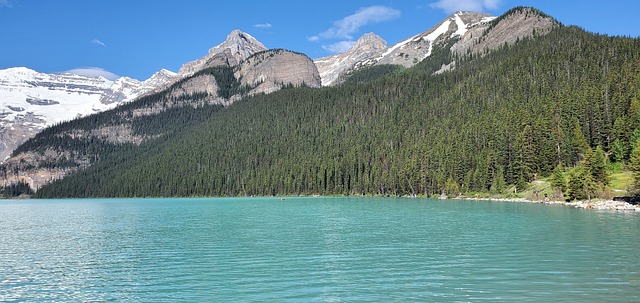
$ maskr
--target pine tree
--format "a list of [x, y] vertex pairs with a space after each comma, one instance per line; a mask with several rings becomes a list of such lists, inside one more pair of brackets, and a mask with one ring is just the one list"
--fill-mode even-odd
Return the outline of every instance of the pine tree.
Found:
[[589, 145], [582, 131], [579, 121], [576, 118], [574, 121], [573, 135], [572, 133], [571, 145], [573, 150], [573, 162], [576, 163], [584, 159], [585, 155], [590, 149]]
[[504, 176], [504, 168], [501, 166], [497, 166], [496, 171], [493, 177], [491, 185], [490, 190], [492, 193], [497, 194], [501, 193], [505, 188], [506, 184]]
[[557, 165], [553, 172], [549, 178], [549, 181], [552, 187], [561, 193], [564, 193], [567, 189], [567, 177], [565, 173], [564, 169], [561, 165]]
[[629, 140], [631, 151], [633, 151], [639, 144], [640, 146], [640, 128], [635, 128], [631, 134]]
[[596, 190], [596, 184], [593, 179], [591, 173], [588, 168], [584, 165], [579, 165], [579, 166], [571, 170], [569, 174], [568, 187], [568, 195], [570, 200], [582, 200], [586, 199], [590, 200], [593, 196]]
[[628, 119], [627, 123], [631, 129], [635, 129], [640, 128], [640, 99], [638, 96], [634, 96], [636, 97], [632, 98], [629, 106], [628, 115]]
[[635, 195], [640, 195], [640, 144], [632, 151], [628, 167], [633, 174], [634, 179], [633, 183], [631, 187], [631, 192]]
[[459, 195], [460, 193], [460, 187], [456, 181], [453, 178], [449, 177], [446, 182], [445, 187], [445, 192], [448, 197], [455, 197]]
[[585, 161], [585, 165], [588, 167], [594, 181], [595, 182], [607, 186], [609, 183], [609, 175], [607, 169], [607, 157], [602, 148], [599, 144], [594, 152], [589, 152]]
[[619, 163], [623, 162], [627, 153], [627, 150], [625, 145], [623, 141], [619, 139], [615, 139], [612, 144], [611, 147], [611, 154], [613, 162], [615, 162]]
[[514, 167], [514, 174], [516, 186], [519, 190], [525, 190], [528, 186], [528, 182], [530, 182], [534, 171], [534, 149], [531, 137], [532, 137], [530, 125], [526, 125], [516, 138], [515, 144], [516, 152], [517, 152]]

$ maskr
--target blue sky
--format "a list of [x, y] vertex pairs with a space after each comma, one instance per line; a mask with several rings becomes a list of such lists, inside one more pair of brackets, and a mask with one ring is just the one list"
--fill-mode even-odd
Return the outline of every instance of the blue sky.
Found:
[[76, 69], [87, 69], [92, 73], [114, 76], [119, 75], [144, 80], [163, 67], [176, 72], [182, 64], [205, 55], [209, 48], [223, 42], [230, 30], [239, 29], [252, 35], [269, 48], [282, 48], [304, 53], [313, 58], [323, 57], [343, 49], [366, 32], [375, 32], [391, 45], [430, 28], [456, 10], [480, 11], [498, 15], [515, 6], [534, 6], [568, 25], [577, 25], [589, 31], [611, 35], [640, 36], [640, 1], [636, 0], [406, 0], [390, 0], [368, 1], [361, 0], [287, 1], [204, 1], [192, 0], [170, 1], [124, 0], [0, 0], [0, 69], [22, 66], [48, 73], [63, 72]]

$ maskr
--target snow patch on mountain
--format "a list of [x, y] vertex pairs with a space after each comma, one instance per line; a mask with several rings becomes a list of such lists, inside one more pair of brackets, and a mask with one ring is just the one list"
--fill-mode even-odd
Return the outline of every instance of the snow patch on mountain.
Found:
[[346, 52], [325, 57], [314, 60], [321, 77], [323, 86], [333, 85], [338, 83], [342, 75], [349, 72], [353, 68], [356, 63], [372, 58], [387, 48], [387, 42], [373, 33], [368, 33], [364, 35], [353, 44], [350, 49]]
[[[466, 41], [470, 44], [476, 43], [477, 37], [482, 36], [482, 30], [496, 17], [481, 13], [457, 11], [425, 32], [412, 36], [389, 47], [380, 47], [370, 52], [359, 54], [352, 48], [346, 52], [314, 60], [322, 78], [322, 84], [326, 86], [340, 83], [347, 75], [355, 70], [368, 66], [388, 64], [399, 65], [410, 67], [429, 57], [433, 52], [434, 48], [445, 44], [441, 43], [449, 39], [456, 39], [460, 41]], [[460, 45], [455, 49], [464, 49], [470, 47], [466, 45]], [[354, 61], [356, 57], [358, 61]]]
[[65, 121], [114, 108], [120, 104], [130, 101], [156, 87], [164, 85], [173, 79], [176, 74], [163, 69], [144, 82], [126, 77], [122, 77], [112, 81], [102, 77], [89, 77], [70, 74], [50, 74], [42, 73], [23, 67], [0, 70], [0, 159], [4, 159], [19, 144], [46, 127]]
[[464, 22], [460, 16], [460, 14], [464, 14], [464, 12], [459, 12], [454, 14], [454, 19], [457, 26], [457, 29], [455, 33], [451, 35], [453, 36], [452, 37], [457, 35], [458, 36], [462, 36], [466, 33], [468, 29], [466, 24]]

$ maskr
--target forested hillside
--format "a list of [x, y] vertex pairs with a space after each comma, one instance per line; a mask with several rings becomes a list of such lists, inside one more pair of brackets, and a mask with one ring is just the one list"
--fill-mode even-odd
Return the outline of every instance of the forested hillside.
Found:
[[[197, 196], [324, 194], [377, 194], [381, 195], [438, 194], [445, 190], [489, 192], [500, 191], [509, 183], [522, 187], [535, 178], [550, 175], [556, 166], [571, 167], [578, 165], [592, 149], [605, 151], [612, 161], [627, 161], [636, 138], [640, 137], [640, 40], [594, 35], [573, 27], [558, 27], [546, 35], [524, 40], [483, 55], [466, 54], [450, 58], [448, 53], [433, 56], [415, 67], [404, 70], [375, 70], [369, 82], [364, 74], [355, 83], [331, 88], [292, 88], [244, 99], [222, 110], [209, 110], [207, 105], [189, 113], [190, 125], [163, 132], [162, 140], [149, 140], [137, 147], [126, 148], [109, 153], [91, 167], [41, 188], [37, 193], [38, 197]], [[179, 123], [183, 116], [166, 116], [161, 124], [165, 127]], [[442, 64], [456, 60], [455, 69], [434, 74]]]

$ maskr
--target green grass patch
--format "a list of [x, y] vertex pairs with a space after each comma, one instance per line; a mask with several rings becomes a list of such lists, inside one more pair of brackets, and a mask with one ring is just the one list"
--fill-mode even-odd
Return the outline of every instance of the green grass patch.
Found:
[[633, 176], [632, 172], [628, 171], [622, 171], [611, 174], [610, 183], [609, 185], [616, 195], [619, 195], [623, 193], [626, 194], [633, 182]]

